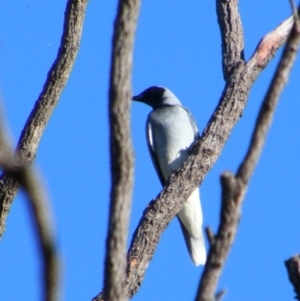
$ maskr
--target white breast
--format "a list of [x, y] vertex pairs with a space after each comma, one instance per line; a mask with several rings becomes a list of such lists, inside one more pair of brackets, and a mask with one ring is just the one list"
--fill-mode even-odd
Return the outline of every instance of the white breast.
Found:
[[193, 142], [195, 135], [194, 130], [191, 124], [190, 118], [186, 110], [180, 106], [170, 106], [168, 107], [163, 107], [152, 112], [149, 117], [149, 128], [150, 134], [148, 132], [149, 138], [153, 141], [149, 143], [153, 145], [153, 150], [158, 160], [162, 172], [165, 179], [167, 179], [175, 168], [177, 168], [188, 158], [188, 149]]

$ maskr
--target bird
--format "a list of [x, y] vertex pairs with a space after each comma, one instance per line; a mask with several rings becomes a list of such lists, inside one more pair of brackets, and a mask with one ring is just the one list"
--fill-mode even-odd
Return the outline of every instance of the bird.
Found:
[[[141, 102], [147, 104], [153, 109], [149, 114], [146, 123], [146, 136], [148, 148], [154, 166], [162, 186], [165, 186], [173, 170], [181, 166], [187, 160], [189, 153], [189, 149], [194, 142], [199, 138], [199, 132], [195, 121], [190, 111], [182, 105], [179, 99], [168, 88], [157, 86], [152, 86], [141, 93], [132, 97], [133, 101]], [[198, 186], [187, 199], [177, 216], [181, 227], [188, 251], [193, 262], [196, 266], [205, 265], [206, 259], [206, 251], [202, 227], [203, 219], [199, 190]]]

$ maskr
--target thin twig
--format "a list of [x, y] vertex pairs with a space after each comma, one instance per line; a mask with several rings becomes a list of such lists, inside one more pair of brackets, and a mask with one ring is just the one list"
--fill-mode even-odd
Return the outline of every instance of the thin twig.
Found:
[[205, 230], [205, 232], [209, 243], [211, 246], [214, 242], [215, 237], [213, 232], [211, 228], [210, 227], [206, 227]]
[[214, 242], [209, 251], [207, 262], [200, 282], [196, 298], [197, 301], [208, 301], [212, 300], [217, 286], [218, 280], [231, 246], [235, 237], [240, 216], [242, 202], [251, 176], [257, 163], [266, 139], [266, 135], [269, 128], [281, 93], [287, 81], [290, 71], [295, 59], [300, 40], [300, 33], [296, 21], [289, 37], [282, 56], [270, 86], [262, 104], [255, 126], [247, 153], [238, 170], [235, 177], [230, 173], [223, 174], [221, 178], [222, 186], [222, 203], [220, 223], [219, 229]]
[[119, 0], [118, 9], [114, 27], [110, 80], [109, 97], [110, 142], [111, 174], [111, 186], [109, 220], [106, 244], [105, 271], [104, 276], [104, 285], [105, 299], [110, 301], [127, 300], [129, 295], [125, 289], [126, 269], [126, 254], [129, 219], [131, 208], [133, 180], [133, 155], [130, 131], [131, 83], [132, 58], [134, 38], [139, 10], [140, 0]]
[[228, 290], [222, 290], [218, 292], [215, 297], [215, 301], [219, 301], [226, 295], [227, 291]]
[[[26, 123], [20, 136], [17, 148], [19, 156], [26, 162], [32, 162], [35, 158], [39, 142], [54, 109], [58, 102], [61, 93], [67, 82], [76, 58], [79, 48], [86, 6], [89, 0], [68, 0], [65, 12], [65, 16], [63, 32], [60, 45], [57, 56], [53, 64], [48, 73], [47, 78], [41, 93]], [[12, 202], [18, 190], [19, 186], [18, 182], [10, 175], [5, 173], [1, 176], [0, 183], [0, 238], [5, 230], [5, 221], [9, 211]]]
[[294, 0], [289, 0], [291, 7], [291, 9], [293, 13], [294, 19], [297, 20], [297, 14], [298, 14], [296, 5], [295, 4]]

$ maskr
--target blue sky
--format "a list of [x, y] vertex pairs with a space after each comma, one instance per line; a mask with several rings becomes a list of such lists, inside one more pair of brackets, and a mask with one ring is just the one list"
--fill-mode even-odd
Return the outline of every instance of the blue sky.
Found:
[[[89, 300], [101, 290], [103, 281], [103, 264], [110, 184], [109, 168], [107, 102], [112, 28], [117, 2], [89, 0], [80, 51], [70, 79], [42, 138], [35, 164], [42, 174], [53, 208], [63, 271], [62, 294], [63, 300]], [[292, 76], [283, 94], [262, 155], [251, 181], [244, 205], [239, 229], [219, 284], [219, 288], [228, 288], [226, 300], [293, 300], [294, 292], [288, 280], [283, 261], [300, 251], [299, 229], [300, 195], [299, 124], [300, 64], [298, 59], [292, 72]], [[152, 85], [161, 85], [170, 88], [193, 113], [200, 130], [204, 128], [221, 95], [224, 85], [221, 69], [221, 43], [214, 2], [188, 1], [153, 1], [142, 2], [135, 44], [132, 82], [134, 95]], [[26, 120], [43, 86], [48, 70], [56, 56], [62, 30], [65, 1], [51, 1], [19, 0], [18, 4], [8, 1], [0, 1], [0, 90], [14, 147]], [[19, 193], [11, 209], [7, 222], [7, 228], [0, 245], [0, 300], [40, 300], [41, 294], [40, 286], [41, 278], [39, 253], [25, 198]], [[193, 266], [186, 249], [178, 222], [174, 220], [163, 234], [142, 286], [133, 300], [193, 300], [203, 268]], [[278, 61], [278, 54], [254, 84], [244, 115], [234, 130], [214, 168], [210, 171], [201, 187], [201, 195], [205, 226], [217, 230], [220, 204], [220, 190], [219, 177], [222, 172], [228, 170], [235, 172], [245, 153], [259, 108]], [[158, 194], [161, 188], [148, 153], [144, 132], [144, 125], [150, 108], [135, 102], [132, 107], [132, 130], [135, 158], [135, 179], [129, 241], [147, 203]], [[291, 13], [288, 1], [266, 1], [241, 1], [240, 8], [245, 36], [245, 57], [249, 59], [261, 37], [274, 28]]]

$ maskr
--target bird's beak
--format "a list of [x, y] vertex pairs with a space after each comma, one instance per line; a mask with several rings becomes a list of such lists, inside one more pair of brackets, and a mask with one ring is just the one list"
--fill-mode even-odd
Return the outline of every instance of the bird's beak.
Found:
[[135, 96], [134, 97], [133, 95], [132, 100], [137, 101], [141, 101], [143, 97], [143, 95], [141, 94]]

